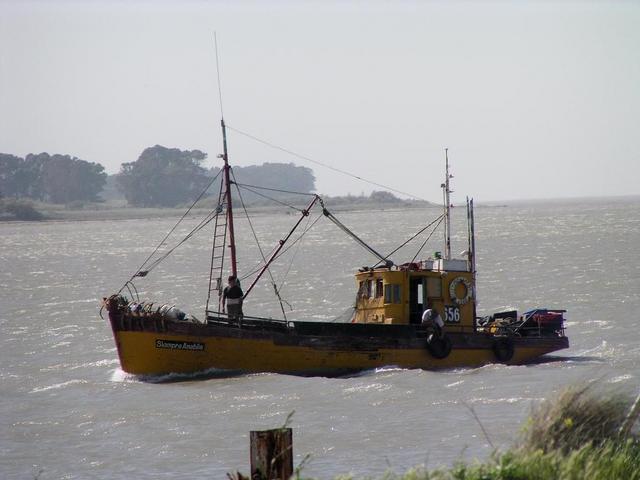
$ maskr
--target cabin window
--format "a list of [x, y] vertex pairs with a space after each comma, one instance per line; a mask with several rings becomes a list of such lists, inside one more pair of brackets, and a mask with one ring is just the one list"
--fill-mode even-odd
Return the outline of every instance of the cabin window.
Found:
[[401, 303], [400, 286], [401, 285], [394, 284], [393, 287], [393, 303]]
[[367, 296], [367, 282], [363, 281], [360, 281], [359, 284], [358, 294], [357, 295], [359, 299], [361, 299]]
[[384, 286], [384, 303], [401, 303], [400, 292], [400, 285], [396, 284], [388, 284]]
[[382, 297], [383, 295], [383, 281], [382, 279], [378, 279], [376, 280], [375, 291], [375, 297], [378, 298]]

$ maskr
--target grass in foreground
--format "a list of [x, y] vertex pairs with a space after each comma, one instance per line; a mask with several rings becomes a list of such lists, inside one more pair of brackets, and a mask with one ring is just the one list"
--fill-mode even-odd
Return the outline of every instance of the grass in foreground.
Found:
[[[640, 440], [631, 427], [635, 424], [638, 415], [637, 404], [632, 407], [633, 399], [621, 393], [607, 393], [592, 386], [568, 388], [557, 397], [546, 401], [533, 411], [524, 427], [522, 437], [515, 446], [503, 452], [496, 452], [489, 460], [472, 464], [460, 463], [451, 468], [431, 470], [417, 468], [402, 474], [387, 473], [380, 478], [384, 480], [609, 480], [640, 480]], [[352, 476], [341, 476], [335, 480], [352, 480]], [[296, 474], [297, 480], [304, 478], [301, 474]]]
[[[565, 453], [556, 450], [545, 453], [541, 450], [530, 452], [522, 452], [512, 450], [496, 455], [489, 461], [472, 465], [461, 463], [449, 469], [441, 469], [430, 471], [418, 468], [401, 475], [387, 474], [381, 478], [387, 480], [582, 480], [640, 480], [640, 447], [637, 442], [631, 441], [622, 443], [607, 441], [599, 446], [588, 443], [576, 450]], [[352, 477], [337, 477], [341, 480], [346, 480]]]

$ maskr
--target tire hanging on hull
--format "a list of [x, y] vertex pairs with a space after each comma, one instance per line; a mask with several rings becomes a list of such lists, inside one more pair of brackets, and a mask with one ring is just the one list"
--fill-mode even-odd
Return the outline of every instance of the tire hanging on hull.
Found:
[[492, 348], [495, 355], [497, 359], [502, 363], [508, 362], [513, 358], [515, 351], [514, 347], [513, 340], [507, 337], [505, 337], [496, 339], [494, 343]]
[[447, 335], [439, 336], [433, 333], [428, 336], [427, 341], [427, 349], [432, 356], [437, 359], [443, 359], [447, 357], [450, 353], [452, 349], [452, 343], [450, 339]]

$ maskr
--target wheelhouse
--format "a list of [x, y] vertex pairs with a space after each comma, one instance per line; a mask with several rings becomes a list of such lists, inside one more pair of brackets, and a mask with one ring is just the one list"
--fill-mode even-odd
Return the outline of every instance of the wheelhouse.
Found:
[[358, 288], [354, 323], [411, 324], [420, 324], [423, 312], [427, 309], [435, 309], [443, 319], [446, 331], [475, 331], [475, 295], [474, 280], [470, 261], [461, 259], [437, 259], [391, 267], [377, 268], [363, 268], [355, 275]]

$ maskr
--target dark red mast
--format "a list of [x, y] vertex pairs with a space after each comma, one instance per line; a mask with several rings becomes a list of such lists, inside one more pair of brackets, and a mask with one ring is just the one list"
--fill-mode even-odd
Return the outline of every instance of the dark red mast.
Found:
[[228, 161], [228, 157], [226, 133], [226, 128], [224, 118], [222, 118], [221, 123], [223, 139], [223, 151], [224, 171], [225, 193], [227, 208], [227, 219], [229, 239], [229, 245], [231, 261], [231, 274], [237, 278], [236, 246], [235, 243], [233, 217], [231, 191], [230, 168]]

